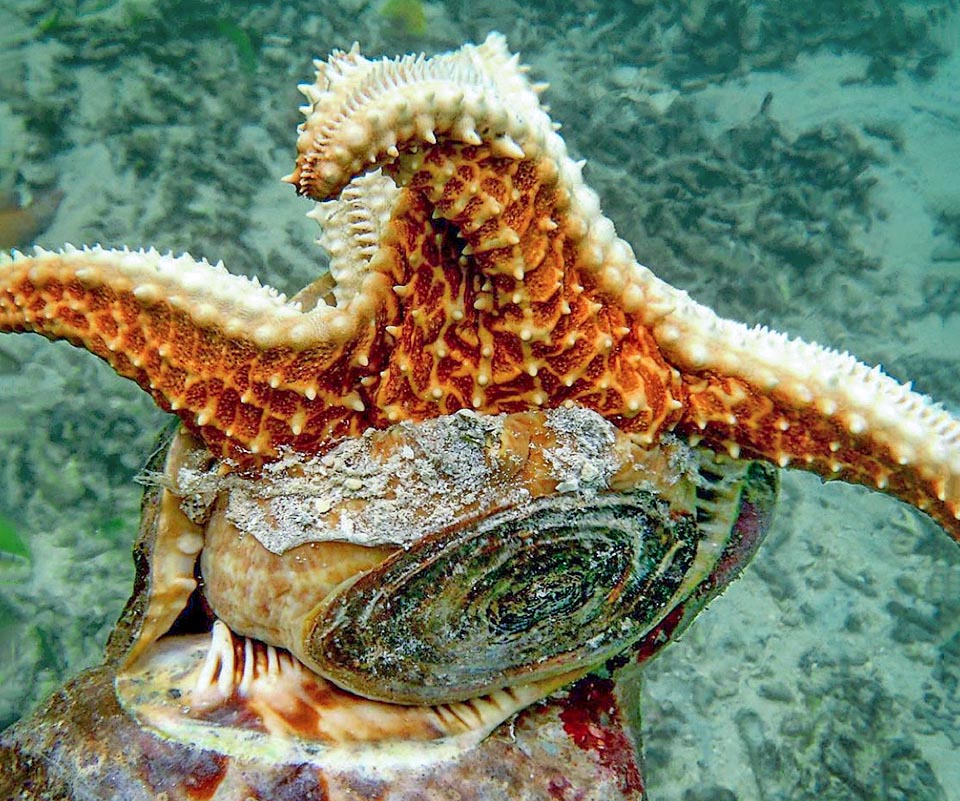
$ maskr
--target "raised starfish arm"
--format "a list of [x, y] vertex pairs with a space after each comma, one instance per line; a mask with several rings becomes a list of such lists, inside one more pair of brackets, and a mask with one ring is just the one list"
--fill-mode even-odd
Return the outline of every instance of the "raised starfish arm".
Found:
[[[889, 492], [926, 511], [960, 539], [960, 423], [940, 406], [851, 357], [773, 332], [723, 320], [637, 263], [628, 244], [619, 239], [580, 174], [501, 37], [490, 36], [484, 44], [428, 60], [410, 57], [394, 62], [368, 62], [355, 50], [319, 64], [315, 84], [301, 87], [310, 102], [298, 144], [300, 158], [290, 180], [301, 192], [321, 201], [337, 193], [355, 174], [380, 166], [405, 188], [412, 211], [394, 214], [402, 240], [391, 244], [407, 303], [422, 316], [404, 315], [401, 340], [433, 352], [433, 358], [411, 360], [400, 396], [408, 407], [413, 396], [450, 398], [437, 384], [443, 359], [463, 337], [451, 336], [451, 310], [480, 310], [466, 325], [482, 342], [478, 360], [467, 346], [453, 354], [477, 379], [457, 397], [457, 404], [510, 409], [513, 402], [588, 405], [651, 441], [673, 427], [734, 455], [758, 456]], [[433, 241], [444, 242], [465, 270], [443, 275], [452, 260], [430, 250]], [[454, 237], [429, 219], [447, 220], [457, 232]], [[444, 309], [431, 309], [430, 296], [444, 300]], [[470, 278], [481, 290], [469, 295]]]
[[602, 212], [501, 36], [441, 57], [370, 62], [355, 50], [318, 64], [317, 83], [302, 88], [310, 102], [300, 135], [298, 167], [287, 180], [321, 203], [316, 212], [330, 256], [336, 308], [318, 302], [327, 285], [305, 289], [302, 308], [216, 266], [149, 253], [78, 251], [22, 257], [0, 268], [0, 330], [32, 330], [83, 345], [141, 384], [211, 445], [229, 455], [274, 454], [283, 446], [317, 452], [339, 436], [404, 419], [425, 419], [465, 408], [496, 412], [575, 404], [593, 408], [648, 445], [674, 429], [724, 450], [793, 465], [889, 492], [923, 509], [960, 540], [960, 424], [939, 406], [851, 358], [768, 331], [723, 320], [641, 266]]

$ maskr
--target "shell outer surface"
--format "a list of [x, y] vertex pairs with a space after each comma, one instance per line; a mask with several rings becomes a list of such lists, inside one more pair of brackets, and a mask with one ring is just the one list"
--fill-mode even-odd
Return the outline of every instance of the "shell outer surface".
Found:
[[581, 801], [640, 801], [644, 796], [638, 744], [612, 681], [597, 679], [570, 694], [527, 709], [477, 746], [454, 759], [420, 765], [407, 771], [333, 770], [312, 764], [280, 763], [236, 759], [218, 752], [158, 736], [139, 725], [117, 705], [111, 668], [101, 667], [86, 672], [69, 683], [40, 710], [0, 736], [0, 797], [25, 801], [198, 801], [419, 801], [425, 798], [440, 801], [555, 801], [557, 788], [573, 788]]

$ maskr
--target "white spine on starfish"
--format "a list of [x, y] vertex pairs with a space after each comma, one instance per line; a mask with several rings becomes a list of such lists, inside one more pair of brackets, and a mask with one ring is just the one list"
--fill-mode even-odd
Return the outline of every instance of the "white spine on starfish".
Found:
[[[337, 308], [321, 306], [306, 313], [276, 290], [253, 279], [229, 273], [222, 264], [195, 259], [188, 254], [175, 256], [154, 250], [104, 249], [99, 246], [79, 248], [67, 245], [60, 252], [36, 248], [31, 255], [14, 251], [9, 257], [0, 253], [0, 284], [8, 284], [17, 270], [25, 268], [27, 279], [38, 284], [54, 278], [64, 284], [74, 278], [87, 288], [106, 284], [116, 291], [130, 291], [146, 306], [163, 303], [186, 313], [200, 326], [220, 329], [226, 336], [250, 338], [259, 348], [286, 346], [297, 349], [327, 340], [340, 343], [349, 339], [360, 324], [372, 316], [379, 301], [389, 289], [380, 275], [369, 273], [359, 275], [347, 291], [341, 290], [343, 305]], [[34, 312], [24, 311], [27, 321]], [[54, 309], [38, 313], [54, 315]]]
[[[369, 154], [371, 145], [385, 144], [382, 151], [415, 134], [430, 139], [430, 133], [452, 127], [467, 134], [466, 115], [484, 115], [484, 94], [493, 94], [518, 104], [518, 111], [539, 110], [539, 103], [529, 101], [531, 87], [518, 64], [518, 57], [510, 54], [501, 35], [492, 33], [481, 46], [467, 45], [456, 51], [428, 59], [423, 55], [373, 61], [364, 58], [356, 45], [349, 53], [334, 52], [327, 62], [314, 61], [317, 71], [315, 84], [299, 86], [312, 105], [301, 109], [308, 117], [301, 134], [320, 142], [335, 143], [344, 150], [352, 148]], [[411, 104], [408, 89], [418, 86], [436, 101], [430, 109]], [[410, 132], [405, 136], [396, 130], [391, 143], [388, 127], [379, 123], [388, 118]], [[381, 134], [375, 141], [370, 138], [371, 128]]]
[[503, 37], [492, 33], [481, 46], [467, 45], [457, 51], [427, 59], [421, 55], [373, 62], [361, 56], [356, 47], [348, 53], [335, 53], [328, 62], [316, 62], [316, 83], [299, 87], [312, 104], [301, 109], [307, 118], [300, 128], [298, 151], [312, 154], [301, 167], [301, 185], [309, 184], [314, 197], [333, 195], [354, 176], [398, 156], [400, 148], [420, 142], [434, 144], [440, 136], [477, 146], [485, 140], [503, 157], [537, 157], [543, 149], [565, 155], [563, 144], [539, 103], [535, 88], [526, 79], [516, 57], [509, 54]]

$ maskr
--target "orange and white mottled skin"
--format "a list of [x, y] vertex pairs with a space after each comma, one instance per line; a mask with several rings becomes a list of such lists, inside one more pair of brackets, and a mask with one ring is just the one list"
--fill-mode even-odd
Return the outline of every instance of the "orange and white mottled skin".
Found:
[[491, 414], [570, 405], [589, 407], [651, 446], [671, 430], [734, 455], [761, 458], [880, 489], [919, 507], [960, 539], [960, 422], [938, 405], [854, 358], [766, 330], [724, 320], [639, 265], [629, 245], [618, 237], [539, 102], [538, 93], [498, 35], [437, 57], [368, 61], [355, 49], [318, 63], [316, 83], [301, 88], [309, 101], [298, 141], [299, 161], [288, 181], [320, 203], [313, 215], [323, 226], [322, 242], [331, 253], [331, 274], [290, 300], [214, 264], [147, 251], [108, 251], [97, 248], [18, 254], [0, 266], [0, 331], [33, 331], [85, 347], [145, 388], [163, 408], [173, 410], [214, 452], [241, 460], [272, 458], [284, 447], [307, 453], [323, 451], [340, 438], [402, 420], [424, 420], [466, 407]]

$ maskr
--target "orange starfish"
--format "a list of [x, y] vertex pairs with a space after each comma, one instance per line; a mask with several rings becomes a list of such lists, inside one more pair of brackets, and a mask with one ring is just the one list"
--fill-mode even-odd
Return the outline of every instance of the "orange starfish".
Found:
[[163, 408], [174, 411], [213, 451], [245, 463], [275, 457], [283, 448], [312, 454], [367, 428], [436, 417], [463, 408], [492, 413], [571, 405], [587, 406], [653, 446], [669, 431], [734, 455], [758, 457], [881, 489], [923, 509], [960, 540], [960, 423], [939, 406], [853, 358], [767, 330], [723, 320], [637, 263], [629, 245], [619, 239], [537, 99], [539, 87], [530, 84], [498, 35], [438, 57], [369, 62], [355, 49], [317, 64], [316, 83], [302, 88], [308, 99], [295, 172], [285, 180], [321, 203], [315, 212], [332, 262], [330, 272], [289, 301], [272, 290], [193, 257], [94, 248], [16, 255], [0, 267], [0, 330], [35, 332], [89, 349], [147, 390]]

